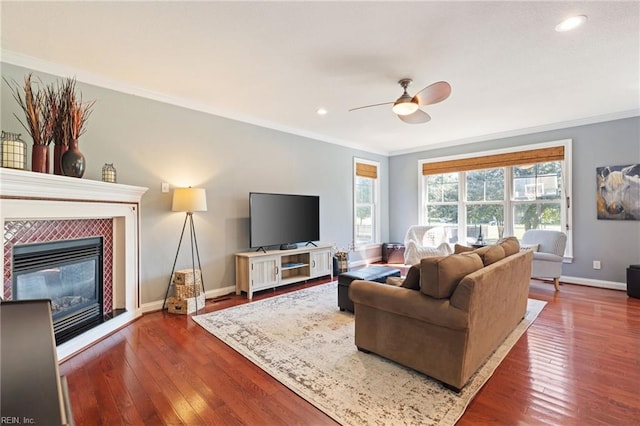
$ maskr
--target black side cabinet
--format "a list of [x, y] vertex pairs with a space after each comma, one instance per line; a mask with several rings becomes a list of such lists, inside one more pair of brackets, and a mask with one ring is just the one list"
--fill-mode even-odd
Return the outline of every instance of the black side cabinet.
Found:
[[640, 265], [630, 265], [627, 269], [627, 292], [628, 296], [636, 298], [640, 298]]

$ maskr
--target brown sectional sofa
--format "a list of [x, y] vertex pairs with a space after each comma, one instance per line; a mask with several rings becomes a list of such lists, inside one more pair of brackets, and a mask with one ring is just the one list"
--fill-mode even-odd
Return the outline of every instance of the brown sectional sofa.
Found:
[[401, 286], [364, 281], [355, 281], [350, 284], [349, 295], [355, 306], [355, 344], [360, 350], [377, 354], [428, 375], [459, 391], [523, 318], [526, 311], [533, 252], [529, 250], [520, 251], [517, 239], [510, 237], [497, 244], [469, 252], [422, 259], [420, 265], [416, 265]]

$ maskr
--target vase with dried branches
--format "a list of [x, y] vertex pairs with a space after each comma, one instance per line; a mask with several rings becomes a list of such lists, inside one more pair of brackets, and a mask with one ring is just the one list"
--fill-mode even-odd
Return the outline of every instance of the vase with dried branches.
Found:
[[24, 112], [26, 119], [24, 123], [15, 113], [14, 115], [32, 138], [33, 142], [32, 153], [32, 171], [36, 172], [49, 173], [49, 146], [54, 137], [54, 123], [56, 122], [58, 114], [58, 107], [57, 96], [52, 86], [46, 87], [40, 82], [40, 88], [34, 88], [32, 82], [32, 74], [25, 75], [24, 84], [22, 87], [15, 81], [10, 82], [6, 79], [3, 79], [11, 89], [14, 98]]
[[66, 143], [67, 149], [62, 153], [60, 161], [62, 172], [65, 176], [82, 177], [85, 170], [85, 158], [78, 148], [78, 139], [86, 131], [86, 122], [90, 115], [95, 101], [87, 102], [83, 102], [82, 95], [76, 94], [76, 82], [75, 78], [68, 78], [59, 88], [58, 99], [59, 111], [60, 109], [59, 119], [56, 128], [60, 136], [61, 143]]

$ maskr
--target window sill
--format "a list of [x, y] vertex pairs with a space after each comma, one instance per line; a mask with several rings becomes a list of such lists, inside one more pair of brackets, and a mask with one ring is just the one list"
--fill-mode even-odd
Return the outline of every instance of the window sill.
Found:
[[352, 250], [355, 251], [363, 250], [374, 249], [382, 246], [382, 243], [368, 243], [366, 244], [358, 245], [354, 246]]

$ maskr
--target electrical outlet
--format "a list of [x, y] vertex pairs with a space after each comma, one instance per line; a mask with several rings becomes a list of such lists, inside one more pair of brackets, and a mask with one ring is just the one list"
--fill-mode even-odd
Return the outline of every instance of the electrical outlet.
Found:
[[162, 182], [161, 185], [161, 191], [164, 193], [168, 193], [169, 191], [169, 184], [165, 182]]
[[593, 263], [593, 269], [599, 270], [600, 268], [601, 270], [601, 262], [598, 260], [594, 260]]

